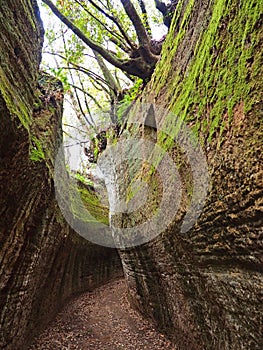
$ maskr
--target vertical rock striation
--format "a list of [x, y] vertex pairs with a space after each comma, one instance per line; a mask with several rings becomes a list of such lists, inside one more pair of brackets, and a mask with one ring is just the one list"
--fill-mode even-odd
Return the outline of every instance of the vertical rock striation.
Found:
[[[148, 244], [120, 251], [128, 284], [131, 302], [135, 305], [175, 342], [179, 350], [189, 350], [262, 349], [262, 227], [262, 167], [262, 89], [262, 0], [244, 1], [204, 1], [180, 0], [170, 30], [162, 51], [162, 57], [145, 92], [136, 105], [154, 105], [172, 113], [166, 115], [156, 113], [157, 143], [164, 148], [177, 165], [182, 182], [182, 200], [174, 223]], [[210, 187], [203, 212], [193, 227], [183, 234], [180, 230], [183, 218], [188, 209], [193, 191], [192, 172], [185, 154], [165, 131], [169, 129], [169, 135], [176, 135], [177, 130], [176, 115], [187, 124], [197, 136], [206, 156], [210, 177]], [[144, 133], [138, 123], [134, 125], [134, 117], [140, 115], [135, 106], [128, 120], [128, 127], [122, 137], [135, 137]], [[126, 176], [120, 175], [120, 187]], [[141, 124], [146, 120], [142, 114]]]
[[43, 31], [36, 1], [25, 0], [13, 1], [0, 2], [0, 116], [1, 120], [0, 141], [0, 294], [0, 349], [24, 349], [43, 325], [48, 322], [67, 298], [74, 293], [89, 289], [106, 281], [119, 273], [119, 260], [116, 251], [93, 245], [82, 239], [68, 226], [61, 214], [55, 199], [53, 176], [54, 157], [62, 138], [61, 120], [62, 116], [63, 90], [61, 84], [43, 73], [39, 76], [38, 68], [40, 63]]

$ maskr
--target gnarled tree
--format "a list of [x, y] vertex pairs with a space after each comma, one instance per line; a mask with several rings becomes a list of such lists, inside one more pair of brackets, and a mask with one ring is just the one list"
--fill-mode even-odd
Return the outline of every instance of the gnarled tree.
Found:
[[[144, 2], [142, 0], [138, 1], [139, 9], [136, 9], [135, 4], [130, 0], [120, 0], [120, 4], [109, 1], [104, 1], [87, 0], [89, 1], [78, 0], [58, 1], [56, 5], [50, 0], [42, 0], [51, 10], [67, 27], [71, 29], [74, 33], [82, 42], [112, 65], [129, 75], [138, 77], [144, 80], [149, 79], [159, 58], [161, 46], [157, 47], [152, 39], [148, 16]], [[100, 33], [90, 26], [95, 23], [100, 27], [101, 31]]]

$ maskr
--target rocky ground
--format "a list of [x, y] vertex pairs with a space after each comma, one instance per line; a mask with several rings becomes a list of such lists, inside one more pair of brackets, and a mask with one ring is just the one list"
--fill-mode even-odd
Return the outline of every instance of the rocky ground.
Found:
[[117, 280], [101, 287], [92, 292], [89, 292], [77, 297], [67, 304], [63, 310], [59, 313], [54, 321], [35, 341], [29, 350], [64, 350], [68, 349], [93, 350], [166, 350], [175, 350], [174, 346], [162, 335], [157, 332], [149, 322], [145, 320], [134, 310], [129, 305], [126, 295], [126, 289], [124, 280]]

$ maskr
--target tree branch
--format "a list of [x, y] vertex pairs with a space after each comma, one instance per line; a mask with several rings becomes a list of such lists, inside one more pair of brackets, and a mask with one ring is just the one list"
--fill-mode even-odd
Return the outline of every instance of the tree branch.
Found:
[[124, 64], [120, 62], [117, 58], [113, 56], [106, 50], [95, 42], [89, 38], [65, 16], [61, 13], [57, 7], [53, 4], [51, 0], [42, 0], [51, 10], [63, 23], [67, 26], [89, 47], [97, 52], [110, 63], [116, 67], [122, 70], [126, 70]]
[[94, 19], [108, 32], [114, 37], [115, 37], [117, 42], [117, 39], [120, 46], [122, 46], [122, 44], [125, 48], [125, 44], [122, 41], [123, 39], [121, 35], [108, 27], [108, 26], [99, 19], [91, 12], [89, 10], [83, 3], [77, 0], [75, 0], [76, 3], [83, 8], [85, 12], [87, 12], [89, 16], [90, 16]]
[[[114, 66], [131, 75], [137, 76], [145, 80], [149, 78], [153, 71], [153, 69], [159, 57], [155, 55], [151, 52], [151, 47], [148, 35], [139, 16], [130, 0], [120, 0], [126, 12], [133, 24], [137, 34], [140, 46], [137, 50], [139, 57], [135, 56], [129, 59], [120, 60], [113, 54], [88, 37], [71, 21], [64, 15], [60, 11], [52, 2], [51, 0], [42, 0], [61, 21], [69, 28], [90, 48], [100, 54], [103, 58]], [[136, 51], [136, 47], [133, 46], [133, 51]]]
[[91, 98], [97, 106], [97, 107], [103, 111], [103, 109], [95, 98], [90, 94], [86, 91], [76, 85], [72, 84], [70, 84], [73, 88], [78, 90], [82, 92], [84, 94]]
[[101, 56], [94, 51], [94, 54], [98, 63], [99, 66], [103, 74], [104, 78], [108, 83], [111, 88], [112, 93], [117, 97], [119, 92], [121, 91], [121, 87], [120, 86], [113, 76], [103, 60]]
[[[57, 67], [63, 69], [80, 71], [81, 72], [88, 75], [90, 78], [90, 79], [94, 80], [108, 93], [109, 93], [108, 90], [106, 90], [103, 84], [107, 85], [110, 89], [111, 87], [107, 81], [97, 74], [90, 70], [75, 63], [71, 62], [68, 63], [74, 67], [67, 66], [63, 67], [59, 67], [58, 63], [57, 62]], [[67, 58], [64, 56], [58, 53], [46, 51], [43, 53], [47, 53], [59, 57], [67, 62]], [[96, 58], [90, 55], [88, 56], [92, 57], [95, 61]], [[99, 80], [100, 82], [96, 81]]]
[[150, 64], [151, 65], [156, 63], [158, 59], [151, 51], [150, 39], [142, 21], [136, 10], [134, 6], [130, 0], [120, 0], [123, 6], [135, 29], [139, 43], [140, 46], [138, 51], [145, 61], [145, 62]]
[[134, 49], [136, 46], [129, 37], [119, 21], [119, 19], [114, 16], [111, 15], [98, 6], [93, 0], [86, 0], [88, 1], [99, 11], [114, 23], [119, 28], [120, 32], [123, 36], [126, 41], [131, 48]]
[[148, 47], [149, 45], [149, 38], [146, 30], [134, 6], [130, 0], [120, 0], [123, 6], [126, 13], [130, 19], [133, 25], [136, 32], [137, 36], [140, 46]]
[[[88, 112], [89, 116], [91, 120], [94, 125], [96, 124], [92, 116], [89, 105], [87, 99], [87, 95], [86, 93], [82, 94], [84, 95], [84, 100], [86, 108]], [[77, 71], [78, 79], [79, 77], [79, 82], [81, 86], [81, 87], [84, 91], [84, 85], [80, 75], [80, 73], [81, 72]]]
[[138, 2], [140, 6], [143, 16], [143, 21], [144, 19], [146, 29], [149, 35], [151, 36], [152, 33], [148, 18], [148, 15], [144, 1], [145, 0], [138, 0]]

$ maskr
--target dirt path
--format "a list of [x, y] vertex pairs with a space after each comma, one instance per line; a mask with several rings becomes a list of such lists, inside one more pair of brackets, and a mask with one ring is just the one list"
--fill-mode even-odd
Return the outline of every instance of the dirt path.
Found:
[[130, 308], [125, 294], [126, 290], [125, 284], [123, 280], [119, 280], [110, 283], [89, 293], [86, 293], [74, 299], [59, 313], [54, 321], [39, 337], [31, 347], [30, 350], [64, 350], [68, 349], [93, 350], [176, 350], [163, 336], [156, 332], [152, 325], [143, 319], [137, 312]]

